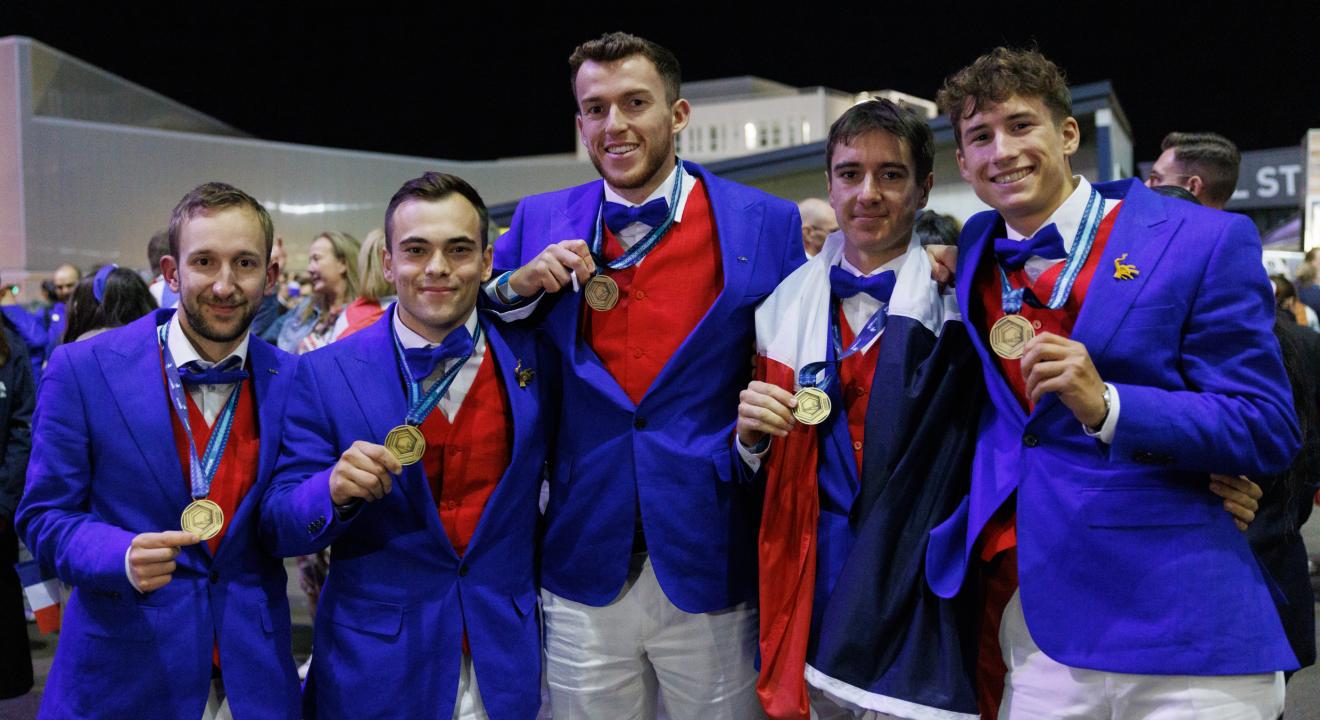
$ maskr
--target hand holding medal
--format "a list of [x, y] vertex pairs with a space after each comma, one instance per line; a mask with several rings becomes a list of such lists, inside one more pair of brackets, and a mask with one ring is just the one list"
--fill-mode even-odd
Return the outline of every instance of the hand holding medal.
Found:
[[507, 285], [509, 290], [522, 298], [531, 298], [542, 292], [555, 293], [574, 282], [581, 284], [588, 283], [597, 269], [586, 242], [580, 239], [566, 240], [547, 246], [533, 259], [510, 275]]
[[131, 542], [128, 558], [128, 565], [133, 583], [139, 591], [144, 593], [157, 590], [170, 582], [177, 565], [175, 560], [180, 552], [180, 548], [200, 543], [202, 538], [192, 533], [183, 531], [167, 531], [154, 533], [142, 533], [135, 536]]
[[333, 468], [329, 480], [332, 504], [343, 506], [355, 499], [371, 502], [382, 498], [391, 492], [393, 476], [402, 473], [403, 465], [395, 455], [384, 446], [363, 441], [356, 441], [340, 458]]
[[753, 447], [759, 444], [767, 434], [777, 437], [785, 437], [795, 423], [794, 416], [798, 404], [793, 394], [775, 385], [759, 381], [753, 381], [741, 392], [736, 427], [739, 440], [745, 447]]

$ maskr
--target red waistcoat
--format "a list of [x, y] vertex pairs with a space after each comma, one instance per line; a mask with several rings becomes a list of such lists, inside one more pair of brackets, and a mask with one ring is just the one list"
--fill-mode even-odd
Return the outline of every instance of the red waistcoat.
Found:
[[431, 412], [420, 428], [428, 444], [422, 461], [442, 525], [457, 554], [462, 558], [475, 531], [485, 505], [511, 461], [512, 432], [507, 394], [498, 376], [492, 349], [488, 345], [476, 376], [452, 422], [438, 409]]
[[[260, 444], [252, 380], [243, 381], [229, 437], [207, 497], [220, 506], [224, 514], [224, 524], [218, 534], [207, 542], [213, 556], [232, 522], [244, 497], [254, 484], [258, 468]], [[207, 425], [203, 414], [189, 393], [185, 392], [190, 424], [200, 459], [211, 436], [213, 428]], [[176, 450], [182, 467], [185, 487], [191, 489], [189, 470], [190, 457], [185, 433], [176, 413], [172, 409], [170, 414]]]
[[[858, 476], [860, 477], [862, 465], [865, 422], [869, 402], [869, 398], [881, 343], [883, 343], [883, 335], [864, 352], [855, 353], [843, 360], [840, 372], [841, 389], [848, 419], [848, 426], [857, 465]], [[847, 348], [856, 337], [841, 308], [837, 310], [842, 345]]]
[[[609, 275], [619, 286], [619, 303], [609, 311], [593, 311], [584, 304], [583, 330], [584, 337], [631, 400], [638, 404], [666, 363], [697, 325], [716, 299], [723, 287], [722, 262], [713, 213], [702, 182], [698, 179], [689, 193], [681, 222], [675, 223], [642, 263], [621, 271], [610, 271]], [[605, 229], [604, 257], [612, 261], [623, 254], [623, 249], [611, 231]]]

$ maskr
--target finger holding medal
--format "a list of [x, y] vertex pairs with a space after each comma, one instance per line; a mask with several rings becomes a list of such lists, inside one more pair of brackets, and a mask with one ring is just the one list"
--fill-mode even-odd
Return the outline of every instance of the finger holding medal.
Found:
[[346, 450], [333, 468], [329, 480], [332, 503], [336, 505], [345, 505], [355, 498], [370, 502], [381, 499], [392, 490], [392, 476], [402, 473], [402, 464], [385, 446], [358, 440]]
[[1108, 413], [1108, 405], [1105, 400], [1106, 388], [1084, 344], [1050, 333], [1041, 333], [1027, 342], [1021, 364], [1026, 391], [1033, 404], [1038, 403], [1045, 393], [1054, 391], [1080, 422], [1091, 428], [1101, 427]]
[[558, 292], [571, 283], [571, 276], [576, 276], [579, 286], [588, 282], [597, 269], [586, 242], [580, 239], [566, 240], [547, 246], [533, 259], [510, 275], [507, 283], [509, 290], [524, 298], [532, 298], [542, 291], [551, 293]]
[[739, 440], [745, 447], [755, 447], [768, 435], [779, 437], [785, 437], [795, 424], [793, 409], [798, 404], [793, 394], [776, 385], [754, 380], [741, 392], [736, 427]]
[[142, 593], [158, 590], [172, 580], [172, 575], [177, 566], [175, 560], [183, 547], [194, 545], [201, 542], [201, 538], [189, 532], [179, 531], [167, 531], [152, 533], [142, 533], [135, 536], [131, 542], [127, 560], [133, 584]]

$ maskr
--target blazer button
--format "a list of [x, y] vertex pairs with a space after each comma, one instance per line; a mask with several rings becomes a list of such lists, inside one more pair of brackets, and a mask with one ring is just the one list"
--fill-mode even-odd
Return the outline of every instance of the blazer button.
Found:
[[634, 427], [638, 430], [644, 430], [647, 426], [647, 421], [645, 417], [637, 417], [634, 422]]
[[211, 571], [209, 575], [209, 579], [212, 584], [218, 583], [220, 577], [218, 571]]
[[1032, 434], [1027, 434], [1023, 436], [1023, 442], [1027, 447], [1032, 448], [1039, 446], [1039, 441], [1038, 437]]
[[461, 565], [458, 571], [458, 575], [461, 577], [466, 577], [468, 574], [468, 565]]

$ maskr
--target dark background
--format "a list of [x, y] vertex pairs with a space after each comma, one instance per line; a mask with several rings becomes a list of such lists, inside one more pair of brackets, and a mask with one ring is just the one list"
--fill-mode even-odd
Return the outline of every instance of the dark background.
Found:
[[943, 78], [996, 44], [1036, 44], [1066, 70], [1071, 84], [1110, 79], [1134, 129], [1137, 161], [1155, 159], [1162, 136], [1171, 129], [1221, 131], [1246, 150], [1297, 145], [1306, 129], [1320, 124], [1320, 3], [1244, 3], [1211, 15], [1209, 2], [1153, 13], [1141, 5], [1069, 3], [1067, 7], [1013, 3], [872, 3], [801, 2], [799, 16], [783, 16], [766, 4], [732, 8], [700, 2], [652, 2], [645, 14], [574, 4], [552, 9], [514, 10], [504, 3], [362, 3], [352, 12], [331, 9], [328, 3], [304, 6], [203, 2], [154, 7], [7, 0], [0, 9], [0, 35], [24, 34], [182, 102], [262, 139], [460, 160], [571, 152], [574, 140], [566, 60], [576, 43], [619, 28], [657, 40], [677, 52], [687, 80], [754, 74], [796, 86], [822, 85], [849, 92], [890, 88], [932, 99]]

